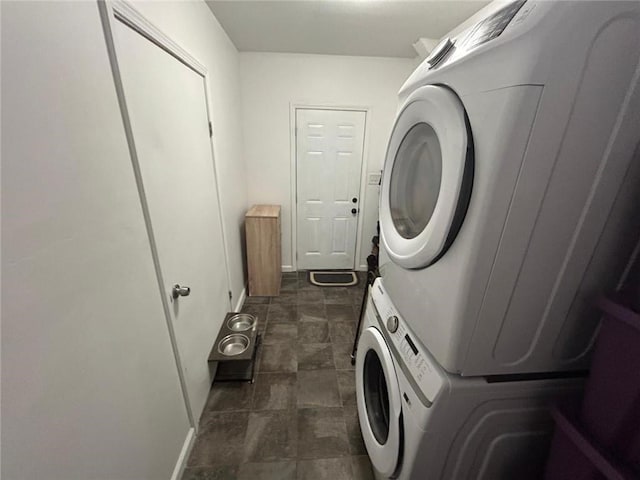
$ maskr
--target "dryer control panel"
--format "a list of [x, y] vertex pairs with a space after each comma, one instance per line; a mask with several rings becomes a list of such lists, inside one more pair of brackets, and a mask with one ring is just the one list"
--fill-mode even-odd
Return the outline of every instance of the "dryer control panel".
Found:
[[371, 296], [378, 318], [379, 326], [393, 353], [396, 361], [410, 382], [415, 384], [426, 398], [429, 404], [434, 402], [443, 385], [445, 374], [437, 363], [428, 352], [426, 348], [419, 343], [407, 324], [395, 307], [382, 285], [381, 278], [377, 278], [371, 289]]
[[465, 37], [464, 42], [466, 48], [471, 48], [480, 45], [500, 36], [521, 8], [525, 4], [526, 0], [516, 0], [476, 24]]

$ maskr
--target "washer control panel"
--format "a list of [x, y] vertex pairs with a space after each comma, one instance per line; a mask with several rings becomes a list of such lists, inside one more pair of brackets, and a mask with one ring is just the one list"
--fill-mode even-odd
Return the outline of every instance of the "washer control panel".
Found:
[[444, 382], [444, 374], [440, 366], [433, 360], [425, 347], [419, 342], [397, 310], [382, 285], [381, 279], [379, 277], [371, 288], [371, 297], [379, 318], [380, 327], [384, 330], [385, 338], [391, 341], [395, 355], [397, 361], [402, 362], [401, 368], [406, 369], [405, 373], [414, 380], [429, 402], [433, 403]]

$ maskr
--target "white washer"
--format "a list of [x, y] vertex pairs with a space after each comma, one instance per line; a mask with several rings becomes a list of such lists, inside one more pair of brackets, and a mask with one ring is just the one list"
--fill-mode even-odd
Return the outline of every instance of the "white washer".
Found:
[[540, 479], [542, 475], [553, 425], [548, 407], [557, 398], [568, 398], [580, 394], [584, 382], [580, 379], [569, 379], [492, 382], [484, 378], [464, 378], [449, 374], [438, 365], [419, 342], [391, 302], [379, 278], [371, 288], [356, 357], [357, 406], [363, 438], [377, 478], [418, 479], [422, 480], [474, 478], [479, 480], [516, 479]]
[[640, 217], [634, 207], [640, 202], [640, 128], [640, 2], [529, 2], [516, 1], [443, 44], [410, 77], [400, 91], [401, 106], [388, 144], [379, 206], [382, 243], [381, 272], [390, 295], [420, 341], [446, 370], [467, 376], [586, 369], [600, 315], [592, 306], [592, 297], [604, 290], [614, 290], [623, 280], [640, 234]]

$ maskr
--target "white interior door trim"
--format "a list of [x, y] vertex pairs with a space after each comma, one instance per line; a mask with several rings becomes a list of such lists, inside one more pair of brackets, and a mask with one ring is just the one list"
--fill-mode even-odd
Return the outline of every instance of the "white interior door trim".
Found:
[[113, 17], [121, 21], [135, 30], [203, 77], [207, 77], [208, 73], [206, 67], [159, 29], [129, 3], [123, 0], [112, 0], [106, 2], [107, 7], [111, 6]]
[[[208, 73], [205, 67], [192, 56], [157, 28], [128, 3], [120, 0], [114, 1], [97, 1], [105, 35], [105, 39], [129, 150], [152, 254], [160, 296], [182, 390], [188, 417], [192, 428], [197, 432], [198, 424], [192, 411], [181, 358], [173, 325], [161, 267], [149, 209], [143, 185], [142, 176], [125, 93], [117, 55], [117, 47], [113, 33], [116, 20], [122, 22], [148, 39], [197, 73], [202, 76], [206, 102], [206, 110], [209, 121], [211, 121], [211, 97], [208, 85]], [[224, 227], [222, 205], [218, 188], [217, 187], [222, 237], [225, 253], [225, 266], [228, 286], [230, 286], [226, 237]], [[219, 188], [219, 177], [215, 159], [215, 151], [212, 139], [210, 139], [213, 169], [216, 184]]]
[[[368, 169], [370, 116], [372, 111], [371, 107], [367, 106], [342, 105], [318, 103], [292, 102], [290, 106], [289, 118], [290, 122], [290, 173], [291, 195], [290, 199], [291, 209], [290, 221], [291, 225], [291, 248], [290, 265], [282, 265], [282, 271], [287, 272], [297, 271], [297, 162], [296, 127], [296, 110], [301, 109], [334, 110], [339, 111], [356, 111], [365, 113], [365, 121], [361, 170], [359, 204], [366, 205], [366, 181]], [[359, 264], [364, 217], [362, 210], [358, 216], [356, 234], [356, 245], [354, 263], [354, 268], [360, 268], [364, 266]]]

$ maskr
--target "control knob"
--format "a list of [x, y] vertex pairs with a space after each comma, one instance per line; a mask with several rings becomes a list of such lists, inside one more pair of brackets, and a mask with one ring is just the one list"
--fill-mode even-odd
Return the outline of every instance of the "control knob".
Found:
[[395, 333], [397, 331], [399, 324], [399, 320], [397, 316], [393, 315], [387, 318], [387, 328], [391, 333]]

